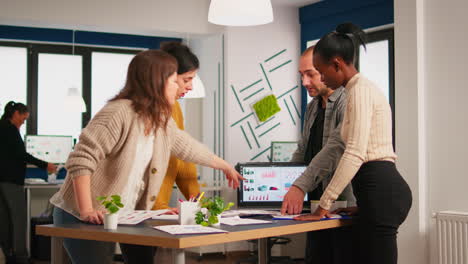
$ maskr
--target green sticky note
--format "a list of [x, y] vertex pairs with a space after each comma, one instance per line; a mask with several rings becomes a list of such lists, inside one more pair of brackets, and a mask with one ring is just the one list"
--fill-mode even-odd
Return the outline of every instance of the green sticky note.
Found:
[[253, 108], [260, 122], [263, 122], [267, 120], [274, 115], [280, 111], [281, 111], [281, 109], [278, 104], [277, 98], [273, 95], [268, 95], [254, 104]]

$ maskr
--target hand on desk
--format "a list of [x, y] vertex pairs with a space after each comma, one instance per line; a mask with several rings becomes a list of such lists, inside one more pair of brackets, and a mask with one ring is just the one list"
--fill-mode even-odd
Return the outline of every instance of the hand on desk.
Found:
[[169, 211], [166, 212], [161, 215], [178, 215], [179, 213], [179, 212], [178, 208], [168, 208]]
[[290, 215], [300, 214], [302, 212], [304, 199], [305, 194], [304, 193], [301, 189], [296, 186], [293, 185], [286, 194], [283, 201], [281, 211], [281, 215], [289, 214]]
[[335, 214], [343, 214], [343, 213], [349, 216], [357, 215], [359, 210], [357, 206], [352, 206], [354, 207], [340, 208], [339, 208], [332, 213]]
[[94, 224], [103, 224], [104, 218], [104, 211], [98, 210], [92, 209], [94, 210], [84, 212], [80, 212], [80, 218], [82, 221]]
[[314, 213], [305, 215], [298, 216], [292, 219], [295, 219], [293, 220], [306, 221], [315, 221], [320, 220], [325, 217], [332, 217], [332, 216], [329, 211], [324, 209], [319, 206], [318, 207]]

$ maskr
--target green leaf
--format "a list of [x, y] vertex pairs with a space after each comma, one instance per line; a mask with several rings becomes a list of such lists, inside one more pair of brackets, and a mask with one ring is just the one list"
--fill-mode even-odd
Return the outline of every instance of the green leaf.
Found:
[[195, 220], [197, 224], [202, 224], [200, 223], [204, 222], [205, 216], [200, 210], [199, 212], [197, 212], [195, 216]]
[[106, 199], [108, 197], [104, 196], [99, 196], [96, 198], [98, 201], [102, 201]]
[[217, 215], [211, 215], [208, 220], [209, 223], [214, 224], [218, 223], [218, 219]]
[[229, 210], [234, 204], [235, 203], [232, 202], [228, 203], [228, 204], [224, 209], [223, 211]]
[[121, 197], [118, 195], [111, 195], [112, 200], [116, 203], [119, 202], [121, 202]]
[[115, 203], [118, 207], [123, 208], [124, 206], [121, 202], [117, 202]]
[[210, 225], [205, 221], [204, 220], [201, 224], [201, 225], [206, 227]]
[[116, 213], [119, 209], [118, 207], [113, 204], [112, 204], [107, 208], [108, 210], [111, 214]]

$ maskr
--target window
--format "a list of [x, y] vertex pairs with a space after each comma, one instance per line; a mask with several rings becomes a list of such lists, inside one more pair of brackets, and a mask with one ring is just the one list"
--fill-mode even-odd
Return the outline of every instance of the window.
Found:
[[37, 108], [38, 117], [37, 118], [37, 135], [70, 135], [77, 139], [81, 131], [82, 119], [82, 113], [74, 110], [67, 107], [65, 99], [69, 88], [73, 87], [78, 89], [80, 95], [82, 92], [82, 70], [83, 58], [79, 55], [51, 54], [41, 52], [38, 56], [38, 83], [37, 87], [38, 91]]
[[360, 47], [358, 65], [359, 71], [378, 86], [387, 97], [392, 110], [393, 145], [395, 149], [395, 103], [394, 94], [395, 90], [394, 83], [394, 31], [393, 28], [367, 33], [368, 41], [365, 52], [362, 46]]
[[[3, 113], [4, 106], [9, 100], [18, 101], [26, 104], [30, 110], [30, 117], [26, 125], [22, 127], [22, 134], [39, 135], [70, 135], [77, 139], [82, 129], [89, 121], [92, 113], [93, 115], [113, 96], [123, 87], [129, 62], [140, 49], [129, 50], [123, 49], [43, 44], [12, 42], [0, 42], [0, 82], [1, 86], [0, 105], [0, 113]], [[69, 88], [76, 88], [83, 98], [87, 109], [86, 113], [76, 112], [70, 112], [65, 101]]]
[[131, 60], [134, 56], [134, 54], [123, 54], [104, 52], [92, 52], [92, 70], [91, 74], [92, 78], [91, 89], [91, 118], [105, 105], [107, 101], [117, 94], [121, 90], [125, 84], [128, 66]]
[[394, 51], [393, 38], [394, 34], [393, 29], [388, 29], [367, 33], [368, 41], [366, 45], [366, 50], [364, 50], [363, 46], [360, 46], [359, 54], [358, 67], [360, 72], [377, 85], [388, 99], [393, 111], [394, 111]]
[[[27, 47], [20, 47], [0, 46], [0, 85], [1, 89], [0, 98], [0, 116], [3, 115], [5, 105], [10, 101], [20, 102], [27, 105]], [[26, 124], [21, 127], [20, 133], [24, 136], [26, 129]]]

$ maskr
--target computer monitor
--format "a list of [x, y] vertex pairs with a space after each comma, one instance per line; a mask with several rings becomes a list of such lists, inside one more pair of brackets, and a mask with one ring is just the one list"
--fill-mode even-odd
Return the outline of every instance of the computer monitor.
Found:
[[67, 160], [69, 155], [72, 150], [73, 144], [73, 140], [72, 136], [63, 136], [41, 135], [25, 135], [25, 143], [26, 151], [33, 156], [37, 158], [45, 161], [51, 163], [60, 164], [64, 164]]
[[[297, 178], [301, 175], [306, 168], [306, 165], [302, 163], [276, 162], [262, 162], [260, 163], [241, 163], [237, 164], [236, 168], [245, 179], [240, 185], [238, 189], [238, 206], [241, 207], [266, 208], [280, 208], [283, 200], [284, 196]], [[304, 198], [304, 207], [308, 200], [307, 193]]]

